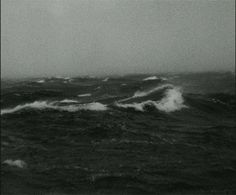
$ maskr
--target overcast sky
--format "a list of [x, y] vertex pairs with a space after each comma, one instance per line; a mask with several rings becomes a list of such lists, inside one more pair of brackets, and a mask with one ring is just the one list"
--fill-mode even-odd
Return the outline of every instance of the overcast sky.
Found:
[[93, 75], [114, 74], [168, 72], [223, 70], [233, 71], [235, 67], [235, 9], [234, 0], [1, 0], [1, 77], [43, 76], [58, 75]]

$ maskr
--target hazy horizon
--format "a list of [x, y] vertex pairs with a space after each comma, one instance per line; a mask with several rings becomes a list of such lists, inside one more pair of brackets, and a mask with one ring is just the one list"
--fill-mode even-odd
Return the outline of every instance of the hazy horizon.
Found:
[[111, 75], [171, 73], [217, 71], [235, 71], [235, 2], [231, 0], [218, 1], [202, 0], [197, 1], [181, 0], [152, 0], [148, 1], [100, 0], [52, 0], [48, 1], [40, 0], [1, 0], [1, 78], [16, 78], [54, 76], [80, 76], [89, 75], [100, 76]]

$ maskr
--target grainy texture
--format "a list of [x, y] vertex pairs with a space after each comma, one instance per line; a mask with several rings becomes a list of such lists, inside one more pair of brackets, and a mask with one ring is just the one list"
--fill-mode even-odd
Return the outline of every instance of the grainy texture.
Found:
[[[1, 94], [2, 114], [1, 118], [2, 130], [1, 142], [2, 160], [1, 185], [3, 194], [25, 195], [30, 194], [146, 194], [236, 194], [236, 157], [235, 106], [234, 75], [230, 73], [203, 73], [201, 74], [166, 75], [157, 75], [157, 79], [144, 81], [149, 75], [132, 75], [107, 79], [101, 78], [72, 78], [67, 83], [65, 78], [42, 78], [38, 80], [12, 81], [3, 81]], [[182, 87], [181, 93], [183, 100], [182, 104], [187, 106], [171, 112], [160, 110], [154, 104], [146, 105], [142, 111], [138, 111], [133, 108], [118, 107], [115, 102], [133, 97], [120, 103], [125, 104], [139, 103], [150, 100], [159, 102], [166, 98], [166, 92], [177, 88], [177, 86]], [[106, 106], [107, 110], [98, 111], [90, 109], [80, 109], [79, 105], [86, 105], [94, 101]], [[26, 166], [20, 167], [3, 163], [6, 159], [24, 161]], [[30, 104], [17, 110], [11, 109], [19, 105], [25, 105], [37, 101], [48, 101], [40, 107], [34, 107]], [[136, 98], [132, 96], [138, 91], [146, 92], [145, 96]], [[150, 94], [146, 93], [158, 86], [167, 86]], [[86, 94], [91, 93], [91, 96], [78, 97], [78, 94]], [[78, 110], [70, 109], [75, 106]], [[36, 82], [43, 79], [45, 82]], [[3, 112], [10, 108], [7, 113]], [[76, 103], [68, 100], [78, 101]], [[66, 99], [63, 103], [59, 102]]]

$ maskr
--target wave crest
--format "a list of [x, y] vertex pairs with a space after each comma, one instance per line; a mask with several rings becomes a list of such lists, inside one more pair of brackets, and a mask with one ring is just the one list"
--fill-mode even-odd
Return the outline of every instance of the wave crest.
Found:
[[28, 103], [21, 105], [19, 105], [13, 108], [9, 108], [1, 110], [1, 115], [14, 113], [21, 110], [28, 109], [39, 109], [37, 110], [51, 109], [55, 110], [72, 112], [76, 112], [80, 110], [102, 111], [103, 111], [107, 110], [107, 106], [98, 102], [94, 102], [85, 104], [83, 104], [64, 105], [60, 105], [58, 101], [51, 102], [45, 101], [36, 101], [32, 103]]
[[157, 80], [159, 78], [156, 76], [149, 76], [151, 77], [144, 78], [143, 81], [153, 80]]
[[151, 89], [149, 90], [143, 91], [139, 91], [135, 92], [135, 93], [132, 98], [140, 97], [144, 97], [149, 95], [155, 92], [169, 87], [173, 87], [173, 85], [171, 84], [165, 84]]
[[[146, 106], [153, 106], [157, 109], [161, 111], [167, 112], [171, 112], [180, 110], [187, 107], [188, 106], [184, 105], [184, 101], [180, 88], [171, 88], [173, 89], [169, 89], [165, 92], [165, 96], [159, 101], [155, 101], [149, 100], [139, 103], [132, 103], [128, 104], [116, 103], [116, 106], [124, 108], [133, 108], [136, 110], [140, 111], [144, 111]], [[163, 85], [162, 88], [164, 87]], [[141, 97], [143, 96], [138, 96]]]
[[136, 98], [143, 97], [147, 96], [158, 91], [162, 90], [166, 88], [171, 88], [175, 87], [171, 84], [163, 84], [165, 85], [158, 86], [148, 90], [142, 91], [136, 91], [132, 97], [127, 98], [119, 100], [118, 102], [122, 102]]

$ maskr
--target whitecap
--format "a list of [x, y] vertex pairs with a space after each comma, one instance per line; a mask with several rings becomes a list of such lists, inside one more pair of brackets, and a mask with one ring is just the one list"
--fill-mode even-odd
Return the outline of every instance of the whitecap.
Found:
[[182, 95], [181, 90], [180, 88], [172, 88], [174, 89], [169, 89], [167, 90], [164, 98], [159, 102], [155, 105], [157, 109], [167, 112], [171, 112], [175, 111], [180, 110], [183, 108], [187, 108], [186, 104], [185, 106], [184, 104], [184, 100]]
[[143, 81], [153, 80], [157, 80], [159, 78], [156, 76], [149, 76], [151, 77], [144, 78]]
[[104, 79], [103, 82], [107, 82], [109, 79], [109, 77], [108, 77]]
[[160, 90], [170, 87], [174, 87], [173, 86], [172, 84], [163, 84], [165, 85], [158, 86], [154, 88], [144, 91], [139, 91], [135, 92], [135, 95], [134, 93], [133, 98], [140, 97], [144, 97], [149, 95]]
[[44, 101], [36, 101], [32, 103], [28, 103], [21, 105], [19, 105], [13, 108], [9, 108], [1, 110], [1, 115], [9, 114], [14, 113], [21, 110], [28, 109], [35, 109], [39, 110], [50, 109], [62, 111], [75, 112], [79, 111], [80, 110], [102, 111], [104, 111], [108, 109], [107, 106], [98, 102], [94, 102], [85, 104], [80, 104], [64, 105], [60, 105], [61, 102], [56, 101], [52, 102]]
[[84, 104], [86, 105], [82, 106], [82, 109], [89, 110], [100, 111], [104, 111], [108, 109], [107, 106], [101, 103], [97, 102], [92, 102], [94, 103]]
[[116, 106], [124, 108], [133, 108], [138, 111], [145, 111], [145, 107], [149, 105], [149, 106], [153, 106], [157, 109], [161, 111], [167, 112], [171, 112], [180, 110], [183, 108], [188, 108], [186, 107], [188, 106], [184, 105], [184, 101], [180, 88], [173, 88], [167, 90], [164, 97], [159, 101], [155, 101], [149, 100], [139, 103], [134, 102], [134, 103], [125, 104], [119, 103], [115, 103]]
[[45, 83], [45, 80], [40, 80], [38, 81], [36, 82], [38, 83]]
[[60, 101], [62, 103], [78, 103], [78, 101], [77, 100], [65, 99]]
[[132, 99], [140, 97], [144, 97], [149, 95], [160, 90], [170, 87], [169, 88], [175, 87], [171, 84], [163, 84], [163, 85], [155, 87], [151, 89], [143, 91], [136, 91], [132, 97], [127, 98], [119, 100], [118, 102], [122, 102]]
[[159, 78], [163, 81], [167, 81], [169, 79], [165, 77], [161, 77]]
[[24, 161], [20, 160], [13, 160], [9, 159], [7, 160], [6, 160], [2, 163], [5, 164], [6, 164], [10, 166], [14, 166], [20, 168], [25, 168], [27, 165]]
[[115, 106], [123, 108], [132, 108], [138, 111], [144, 111], [144, 107], [143, 103], [136, 103], [124, 104], [116, 102], [115, 105]]
[[85, 94], [79, 94], [78, 97], [88, 97], [92, 95], [89, 93]]
[[19, 111], [23, 109], [30, 108], [37, 109], [41, 110], [39, 109], [52, 108], [53, 108], [52, 103], [48, 103], [47, 101], [35, 101], [35, 102], [23, 104], [21, 105], [17, 105], [17, 106], [13, 108], [9, 108], [3, 109], [1, 111], [1, 115], [13, 113]]

